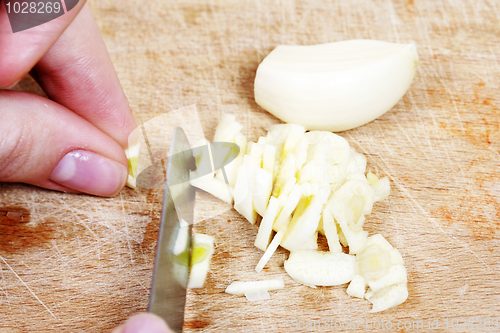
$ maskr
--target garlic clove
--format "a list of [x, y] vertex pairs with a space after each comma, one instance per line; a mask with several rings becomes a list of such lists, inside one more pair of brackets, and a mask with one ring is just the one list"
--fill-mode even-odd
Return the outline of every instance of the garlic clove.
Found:
[[407, 91], [415, 75], [419, 57], [413, 44], [402, 44], [371, 40], [351, 40], [331, 43], [305, 46], [293, 45], [282, 45], [277, 47], [262, 61], [257, 70], [254, 86], [254, 92], [256, 103], [283, 121], [302, 125], [309, 130], [341, 131], [357, 127], [372, 121], [392, 108]]

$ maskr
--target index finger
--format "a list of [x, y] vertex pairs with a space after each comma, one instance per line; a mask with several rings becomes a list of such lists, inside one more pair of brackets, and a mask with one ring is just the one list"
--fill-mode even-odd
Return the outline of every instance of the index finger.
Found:
[[0, 87], [10, 87], [16, 83], [25, 76], [51, 47], [62, 34], [69, 25], [78, 14], [87, 0], [80, 0], [77, 5], [65, 14], [48, 22], [32, 28], [19, 32], [13, 33], [7, 13], [7, 9], [4, 1], [0, 1]]

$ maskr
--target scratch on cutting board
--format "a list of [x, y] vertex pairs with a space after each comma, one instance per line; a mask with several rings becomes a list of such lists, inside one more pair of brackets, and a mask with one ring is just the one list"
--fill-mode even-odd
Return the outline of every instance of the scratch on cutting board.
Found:
[[448, 311], [444, 297], [442, 295], [441, 290], [440, 292], [439, 288], [435, 288], [439, 294], [440, 297], [443, 303], [443, 305], [446, 311]]
[[396, 42], [400, 42], [400, 38], [397, 27], [397, 23], [396, 21], [398, 18], [395, 10], [393, 1], [389, 1], [387, 7], [388, 7], [388, 11], [390, 14], [390, 18], [393, 30], [394, 35], [396, 40]]
[[74, 216], [76, 221], [74, 223], [82, 226], [95, 238], [96, 242], [96, 246], [95, 250], [97, 251], [97, 259], [100, 260], [101, 254], [101, 249], [100, 245], [101, 241], [97, 234], [88, 226], [84, 219], [82, 219], [77, 215], [80, 214], [86, 216], [88, 221], [92, 221], [92, 217], [88, 215], [85, 211], [81, 210], [80, 209], [77, 213], [74, 208], [70, 207], [65, 200], [60, 199], [59, 202], [63, 204], [66, 209], [72, 212]]
[[3, 292], [5, 295], [7, 302], [10, 304], [9, 296], [7, 287], [4, 275], [3, 274], [3, 270], [1, 264], [0, 266], [0, 273], [1, 279], [3, 283], [3, 289], [2, 287]]
[[133, 254], [130, 242], [129, 231], [128, 225], [127, 216], [125, 212], [124, 200], [121, 191], [120, 194], [120, 199], [122, 210], [123, 219], [125, 226], [125, 232], [126, 236], [127, 246], [129, 252], [130, 258], [131, 263], [134, 263], [133, 256]]
[[381, 158], [382, 163], [384, 163], [385, 167], [389, 172], [388, 173], [390, 177], [398, 188], [420, 209], [427, 219], [433, 223], [439, 230], [451, 240], [455, 242], [472, 253], [478, 260], [480, 262], [488, 269], [490, 273], [494, 273], [492, 269], [488, 266], [486, 262], [479, 257], [467, 244], [459, 240], [455, 237], [445, 232], [441, 225], [435, 221], [435, 220], [410, 193], [406, 189], [406, 188], [399, 183], [396, 178], [392, 176], [392, 172], [389, 167], [387, 163]]
[[452, 97], [451, 100], [453, 104], [454, 109], [457, 116], [458, 121], [463, 135], [465, 135], [465, 129], [464, 129], [462, 120], [457, 106], [455, 100], [454, 96], [447, 85], [443, 82], [440, 82], [451, 97]]
[[[410, 89], [407, 94], [411, 104], [412, 104], [414, 109], [419, 112], [415, 112], [419, 121], [423, 128], [425, 128], [427, 124], [423, 122], [423, 118], [420, 114], [421, 109], [419, 108], [418, 107], [412, 92]], [[425, 140], [427, 141], [429, 149], [431, 153], [434, 153], [434, 149], [430, 138], [429, 132], [425, 131], [422, 131], [426, 134], [425, 136]], [[437, 130], [438, 128], [436, 120], [433, 113], [429, 112], [431, 118], [434, 126], [434, 129]], [[427, 101], [427, 104], [429, 104], [429, 98], [428, 94], [424, 94]], [[423, 83], [425, 84], [425, 80]]]
[[21, 282], [29, 291], [39, 302], [55, 319], [58, 319], [53, 313], [39, 298], [29, 287], [19, 276], [11, 267], [5, 260], [1, 255], [0, 258], [5, 264], [13, 273]]

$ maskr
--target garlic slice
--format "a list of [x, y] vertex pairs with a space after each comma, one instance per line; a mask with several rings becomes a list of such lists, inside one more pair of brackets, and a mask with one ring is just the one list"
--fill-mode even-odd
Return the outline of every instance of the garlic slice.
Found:
[[350, 40], [309, 46], [289, 45], [279, 45], [262, 61], [257, 70], [254, 86], [254, 93], [257, 104], [283, 121], [302, 125], [309, 130], [343, 131], [363, 125], [377, 118], [393, 107], [407, 91], [415, 75], [418, 63], [418, 55], [414, 45], [371, 40]]
[[365, 220], [365, 215], [370, 214], [374, 203], [374, 192], [366, 180], [364, 181], [356, 179], [347, 182], [340, 187], [329, 199], [328, 206], [336, 221], [340, 227], [347, 241], [349, 248], [349, 253], [353, 254], [357, 254], [364, 248], [368, 233], [362, 229], [363, 224]]
[[295, 281], [308, 286], [330, 286], [343, 284], [351, 281], [355, 274], [355, 264], [356, 260], [354, 256], [343, 253], [322, 252], [313, 250], [304, 250], [300, 251], [291, 252], [289, 259], [285, 261], [284, 266], [286, 271]]
[[[403, 303], [408, 298], [407, 281], [407, 272], [401, 254], [379, 233], [368, 238], [366, 242], [365, 247], [356, 257], [356, 274], [352, 280], [347, 290], [348, 294], [355, 297], [365, 298], [373, 304], [372, 312], [379, 312]], [[369, 288], [365, 294], [365, 289], [368, 284]]]
[[136, 188], [136, 184], [138, 164], [139, 153], [140, 147], [140, 143], [135, 144], [135, 145], [125, 149], [125, 153], [127, 157], [129, 165], [129, 170], [127, 178], [126, 186], [127, 186], [134, 189]]
[[248, 293], [256, 292], [261, 291], [269, 291], [282, 289], [284, 288], [284, 284], [283, 280], [279, 279], [268, 279], [270, 280], [252, 281], [235, 281], [228, 286], [224, 292], [235, 295], [242, 296]]
[[192, 247], [190, 263], [191, 268], [190, 269], [188, 281], [187, 286], [188, 289], [198, 288], [202, 288], [206, 280], [209, 269], [211, 258], [214, 252], [214, 238], [211, 236], [203, 234], [194, 234], [192, 238]]
[[278, 199], [274, 197], [271, 197], [268, 204], [267, 208], [264, 214], [255, 240], [254, 245], [263, 251], [266, 251], [267, 247], [268, 247], [272, 232], [272, 227], [278, 213]]

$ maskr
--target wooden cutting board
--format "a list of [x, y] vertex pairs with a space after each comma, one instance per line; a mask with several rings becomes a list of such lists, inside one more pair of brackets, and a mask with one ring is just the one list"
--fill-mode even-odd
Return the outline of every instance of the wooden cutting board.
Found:
[[[199, 215], [211, 217], [196, 224], [196, 231], [215, 236], [216, 249], [206, 287], [189, 291], [184, 331], [286, 332], [342, 329], [357, 332], [382, 327], [402, 332], [425, 331], [438, 327], [438, 331], [464, 331], [467, 327], [481, 331], [500, 331], [500, 230], [500, 19], [500, 2], [488, 0], [468, 1], [425, 0], [325, 1], [196, 1], [174, 0], [130, 1], [91, 0], [91, 6], [137, 121], [143, 122], [168, 111], [195, 104], [206, 136], [211, 139], [221, 113], [236, 113], [249, 140], [257, 140], [266, 126], [280, 122], [253, 102], [253, 82], [258, 64], [278, 44], [313, 44], [361, 38], [416, 44], [420, 58], [418, 71], [409, 91], [391, 111], [361, 128], [339, 133], [358, 151], [368, 156], [368, 170], [391, 179], [391, 195], [384, 201], [376, 204], [364, 227], [372, 234], [381, 233], [402, 253], [408, 272], [409, 299], [397, 308], [371, 315], [368, 301], [347, 297], [344, 286], [312, 289], [296, 283], [285, 274], [283, 264], [288, 252], [280, 249], [260, 275], [253, 271], [262, 253], [252, 245], [257, 230], [234, 211], [223, 208], [217, 201]], [[125, 189], [112, 199], [60, 193], [18, 184], [0, 184], [0, 332], [107, 332], [133, 314], [147, 309], [161, 203], [162, 191]], [[231, 281], [275, 278], [284, 278], [286, 289], [271, 293], [271, 300], [253, 303], [223, 292]], [[15, 88], [43, 94], [31, 79], [26, 78]]]

